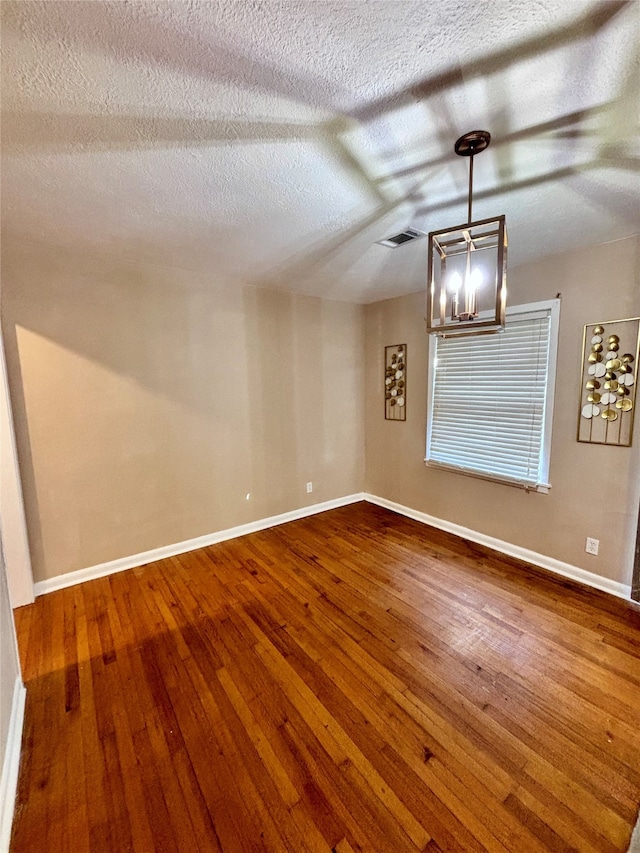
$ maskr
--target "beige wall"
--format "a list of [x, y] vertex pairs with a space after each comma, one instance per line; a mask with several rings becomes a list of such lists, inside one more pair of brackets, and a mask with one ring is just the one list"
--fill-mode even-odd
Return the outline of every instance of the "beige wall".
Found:
[[[350, 304], [238, 286], [190, 272], [81, 256], [61, 250], [22, 244], [3, 248], [3, 327], [35, 581], [209, 533], [361, 490], [363, 481], [363, 308]], [[306, 481], [314, 482], [313, 494], [305, 493]]]
[[[424, 331], [425, 295], [421, 293], [373, 304], [366, 307], [366, 491], [426, 513], [571, 564], [622, 583], [630, 584], [635, 525], [640, 491], [640, 417], [636, 417], [634, 445], [631, 449], [582, 444], [575, 442], [579, 372], [583, 324], [640, 315], [640, 238], [632, 238], [560, 255], [509, 271], [509, 304], [516, 304], [552, 298], [561, 291], [562, 301], [550, 479], [553, 486], [548, 496], [425, 467], [426, 384], [428, 339]], [[408, 343], [407, 422], [390, 422], [383, 419], [383, 347], [395, 343]], [[600, 553], [596, 558], [584, 552], [586, 536], [600, 539]]]
[[[575, 251], [509, 272], [511, 304], [563, 296], [549, 496], [424, 467], [427, 349], [423, 293], [362, 307], [349, 304], [232, 285], [190, 272], [88, 257], [34, 245], [5, 246], [3, 269], [3, 324], [35, 581], [362, 490], [628, 584], [640, 479], [640, 430], [631, 450], [575, 443], [577, 384], [583, 323], [640, 314], [640, 238]], [[407, 423], [385, 422], [382, 415], [382, 348], [389, 343], [409, 343]], [[584, 553], [585, 536], [600, 538], [600, 555], [594, 558]], [[314, 493], [307, 496], [304, 483], [314, 482]]]

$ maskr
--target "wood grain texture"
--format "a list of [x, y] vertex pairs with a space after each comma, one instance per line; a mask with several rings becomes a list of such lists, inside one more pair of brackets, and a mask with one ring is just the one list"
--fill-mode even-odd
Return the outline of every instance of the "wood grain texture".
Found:
[[317, 851], [390, 853], [454, 851], [622, 853], [626, 851], [640, 800], [640, 611], [637, 606], [562, 579], [363, 502], [44, 596], [15, 612], [27, 694], [26, 723], [11, 853], [45, 849], [54, 853]]

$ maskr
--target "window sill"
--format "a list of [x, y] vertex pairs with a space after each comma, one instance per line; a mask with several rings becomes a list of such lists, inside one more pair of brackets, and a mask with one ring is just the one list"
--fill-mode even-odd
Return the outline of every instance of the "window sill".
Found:
[[480, 479], [522, 489], [531, 492], [536, 492], [542, 494], [548, 494], [552, 484], [546, 483], [528, 483], [472, 470], [461, 467], [447, 465], [424, 459], [426, 467]]

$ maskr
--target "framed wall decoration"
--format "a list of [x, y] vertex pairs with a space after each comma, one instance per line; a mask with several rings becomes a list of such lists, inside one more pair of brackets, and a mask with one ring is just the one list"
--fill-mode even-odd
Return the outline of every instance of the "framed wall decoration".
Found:
[[583, 442], [625, 447], [631, 446], [636, 402], [637, 369], [640, 346], [640, 317], [591, 324], [584, 326], [581, 371], [581, 381], [578, 417], [577, 440]]
[[389, 420], [406, 421], [407, 361], [407, 344], [397, 344], [385, 347], [384, 369], [385, 419]]

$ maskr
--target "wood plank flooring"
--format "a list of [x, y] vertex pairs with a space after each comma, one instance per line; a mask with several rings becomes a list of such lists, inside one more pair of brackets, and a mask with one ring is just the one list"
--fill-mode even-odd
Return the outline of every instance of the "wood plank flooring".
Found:
[[611, 853], [627, 849], [640, 798], [640, 608], [555, 577], [364, 502], [53, 593], [15, 612], [28, 697], [12, 853], [110, 853], [290, 851], [400, 853], [412, 851]]

